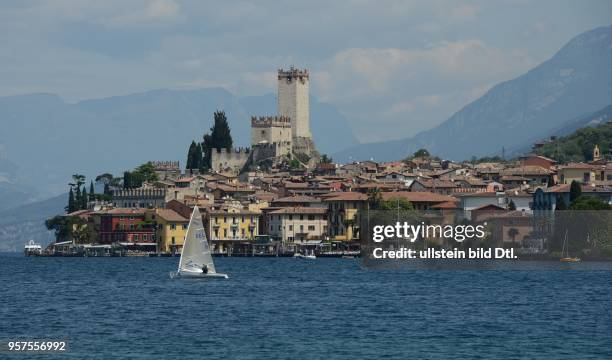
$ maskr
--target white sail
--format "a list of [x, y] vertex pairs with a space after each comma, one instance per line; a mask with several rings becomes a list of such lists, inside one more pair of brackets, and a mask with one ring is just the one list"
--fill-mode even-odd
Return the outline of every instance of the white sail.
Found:
[[208, 274], [216, 273], [209, 245], [206, 236], [201, 215], [197, 206], [193, 210], [188, 227], [179, 264], [178, 272], [199, 273], [206, 265]]

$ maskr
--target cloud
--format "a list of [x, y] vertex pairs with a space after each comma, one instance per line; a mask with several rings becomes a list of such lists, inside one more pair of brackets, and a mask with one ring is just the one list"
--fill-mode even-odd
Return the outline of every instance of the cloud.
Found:
[[462, 4], [452, 9], [450, 16], [451, 19], [459, 21], [466, 21], [473, 20], [481, 10], [480, 7], [474, 5]]

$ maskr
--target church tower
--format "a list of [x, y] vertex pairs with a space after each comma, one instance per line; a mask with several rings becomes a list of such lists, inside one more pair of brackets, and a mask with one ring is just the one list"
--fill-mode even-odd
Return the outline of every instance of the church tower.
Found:
[[301, 70], [292, 67], [287, 71], [280, 69], [278, 71], [278, 90], [277, 111], [278, 115], [290, 118], [293, 138], [311, 138], [309, 123], [309, 74], [307, 69]]
[[601, 160], [601, 157], [600, 150], [597, 144], [596, 144], [593, 151], [593, 161], [597, 161]]

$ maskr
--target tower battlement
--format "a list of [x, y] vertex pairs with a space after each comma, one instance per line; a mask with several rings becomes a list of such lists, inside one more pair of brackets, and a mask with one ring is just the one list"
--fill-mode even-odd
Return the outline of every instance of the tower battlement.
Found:
[[267, 128], [274, 127], [291, 128], [291, 121], [289, 117], [285, 116], [251, 116], [251, 127], [256, 128]]
[[292, 66], [289, 70], [286, 71], [282, 69], [283, 68], [278, 69], [278, 80], [285, 79], [289, 81], [293, 80], [294, 79], [298, 79], [302, 81], [309, 79], [309, 73], [307, 69], [302, 70], [298, 69], [297, 69]]

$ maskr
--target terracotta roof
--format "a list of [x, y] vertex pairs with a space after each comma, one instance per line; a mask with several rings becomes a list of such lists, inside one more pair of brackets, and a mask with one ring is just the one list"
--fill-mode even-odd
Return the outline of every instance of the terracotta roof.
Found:
[[443, 195], [435, 193], [427, 192], [417, 192], [399, 191], [397, 192], [382, 192], [381, 195], [383, 200], [387, 200], [395, 198], [400, 198], [405, 199], [411, 202], [422, 202], [437, 203], [453, 201], [453, 202], [458, 200], [451, 196]]
[[459, 207], [459, 203], [456, 201], [447, 201], [432, 206], [431, 208], [434, 209], [458, 209]]
[[[612, 186], [594, 186], [581, 184], [581, 189], [583, 193], [612, 192]], [[559, 193], [566, 193], [570, 191], [571, 184], [561, 184], [549, 188], [545, 190], [546, 192]]]
[[525, 175], [548, 175], [552, 173], [552, 171], [543, 167], [534, 165], [527, 165], [525, 166], [520, 166], [503, 170], [501, 172], [502, 175], [520, 175], [518, 176]]
[[187, 222], [190, 220], [182, 216], [175, 211], [170, 209], [159, 209], [156, 211], [156, 215], [167, 221], [180, 222]]
[[187, 178], [182, 178], [175, 180], [175, 182], [179, 182], [181, 183], [186, 182], [190, 182], [194, 180], [196, 178], [194, 177], [185, 177]]
[[145, 209], [139, 208], [113, 208], [115, 209], [104, 210], [99, 212], [100, 214], [121, 215], [144, 215]]
[[484, 210], [488, 209], [495, 210], [506, 210], [506, 209], [500, 206], [493, 204], [485, 204], [483, 205], [472, 210], [472, 211], [477, 210]]
[[323, 198], [323, 201], [364, 201], [368, 199], [367, 195], [359, 192], [336, 192], [334, 193], [330, 193], [330, 195]]
[[325, 214], [327, 211], [327, 209], [322, 207], [284, 207], [270, 212], [268, 213], [273, 214]]
[[297, 195], [295, 196], [290, 196], [279, 198], [274, 200], [274, 202], [299, 203], [308, 202], [318, 202], [322, 201], [318, 198], [309, 196], [301, 195]]
[[567, 169], [592, 169], [596, 167], [590, 164], [582, 163], [567, 163], [569, 164], [562, 165], [558, 167], [558, 170]]

